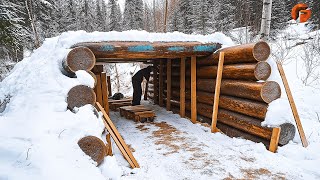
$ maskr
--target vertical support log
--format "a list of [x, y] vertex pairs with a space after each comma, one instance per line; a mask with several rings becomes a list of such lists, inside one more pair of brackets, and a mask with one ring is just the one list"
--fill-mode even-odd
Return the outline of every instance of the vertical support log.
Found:
[[196, 56], [192, 56], [191, 59], [191, 119], [192, 123], [195, 123], [197, 118], [197, 111], [196, 106], [197, 102], [196, 95]]
[[101, 86], [102, 88], [101, 83], [101, 73], [97, 74], [96, 73], [97, 83], [96, 89], [95, 92], [96, 90], [97, 102], [99, 102], [101, 104], [103, 104], [102, 95], [102, 91]]
[[180, 115], [183, 119], [185, 116], [185, 68], [186, 70], [185, 65], [186, 59], [184, 56], [182, 59], [181, 57], [180, 68]]
[[288, 82], [283, 69], [282, 65], [278, 62], [277, 61], [277, 66], [281, 77], [284, 84], [285, 89], [290, 105], [291, 109], [293, 113], [294, 117], [297, 127], [302, 143], [303, 147], [307, 147], [308, 145], [307, 139], [306, 139], [305, 135], [300, 119], [295, 103], [289, 86]]
[[160, 60], [159, 75], [159, 106], [162, 107], [163, 107], [163, 90], [164, 92], [163, 83], [164, 85], [163, 80], [163, 62], [164, 61]]
[[106, 148], [107, 146], [106, 151], [106, 155], [108, 156], [112, 156], [113, 154], [112, 150], [112, 146], [110, 136], [111, 136], [109, 132], [106, 136], [106, 143], [107, 141]]
[[220, 89], [222, 76], [223, 67], [224, 59], [224, 52], [220, 52], [218, 67], [217, 74], [215, 90], [214, 99], [213, 110], [212, 119], [211, 128], [211, 132], [218, 132], [216, 125], [217, 125], [218, 105], [219, 106]]
[[107, 81], [106, 72], [102, 72], [101, 75], [101, 86], [102, 94], [103, 106], [108, 115], [109, 115], [109, 110], [108, 95]]
[[111, 84], [111, 80], [110, 76], [107, 76], [108, 92], [108, 96], [112, 96], [112, 91]]
[[272, 134], [269, 147], [269, 151], [273, 152], [277, 152], [275, 151], [277, 150], [280, 136], [281, 128], [279, 127], [275, 128], [273, 128], [272, 133]]
[[167, 111], [170, 111], [171, 107], [171, 102], [170, 104], [171, 96], [171, 69], [172, 61], [173, 60], [169, 59], [167, 61], [167, 94], [166, 98], [167, 96], [166, 107]]
[[[154, 92], [152, 93], [154, 93], [154, 97], [152, 98], [154, 98], [154, 102], [155, 104], [159, 104], [159, 98], [158, 100], [159, 96], [158, 98], [159, 93], [158, 88], [159, 90], [158, 85], [158, 81], [157, 68], [153, 68], [153, 86], [154, 84], [153, 88]], [[157, 67], [157, 63], [154, 62], [153, 65], [155, 67]]]
[[145, 85], [144, 98], [144, 100], [147, 100], [148, 96], [147, 97], [148, 92], [148, 88], [149, 82], [147, 81]]

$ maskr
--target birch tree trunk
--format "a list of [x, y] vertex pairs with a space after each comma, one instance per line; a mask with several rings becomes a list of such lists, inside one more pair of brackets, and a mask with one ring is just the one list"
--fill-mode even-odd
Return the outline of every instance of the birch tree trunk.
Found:
[[261, 27], [261, 31], [260, 35], [262, 40], [266, 40], [266, 42], [269, 38], [271, 22], [272, 4], [272, 0], [263, 0], [263, 9], [262, 14]]
[[[34, 33], [35, 39], [35, 46], [36, 48], [40, 47], [39, 38], [36, 27], [35, 26], [34, 16], [33, 11], [33, 4], [32, 0], [30, 0], [30, 2], [29, 4], [28, 0], [25, 1], [26, 7], [26, 9], [28, 13], [29, 19], [30, 20], [32, 29]], [[28, 5], [30, 4], [30, 6]]]

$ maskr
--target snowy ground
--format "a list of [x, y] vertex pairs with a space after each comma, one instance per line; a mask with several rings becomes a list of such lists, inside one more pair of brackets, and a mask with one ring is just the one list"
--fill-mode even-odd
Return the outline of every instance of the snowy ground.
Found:
[[[227, 179], [320, 179], [320, 173], [317, 165], [320, 161], [320, 156], [317, 152], [318, 146], [312, 145], [307, 149], [302, 148], [301, 146], [293, 143], [279, 149], [279, 153], [272, 153], [266, 150], [265, 146], [261, 143], [254, 143], [247, 140], [235, 138], [230, 138], [220, 133], [214, 134], [210, 133], [210, 129], [200, 124], [192, 124], [189, 119], [180, 118], [178, 114], [173, 114], [155, 105], [151, 107], [156, 110], [157, 117], [154, 122], [138, 123], [120, 117], [119, 112], [112, 112], [111, 117], [126, 141], [134, 150], [134, 155], [142, 168], [133, 174], [127, 173], [122, 179]], [[117, 159], [123, 159], [120, 154], [116, 154]], [[148, 101], [144, 103], [151, 105]]]
[[[114, 146], [115, 156], [105, 158], [104, 163], [97, 168], [92, 160], [82, 152], [76, 142], [81, 138], [88, 135], [93, 135], [105, 140], [102, 134], [104, 127], [102, 121], [95, 116], [90, 106], [80, 107], [76, 113], [67, 110], [66, 97], [69, 90], [76, 85], [83, 84], [92, 86], [92, 79], [87, 73], [79, 71], [76, 78], [70, 78], [63, 75], [60, 70], [61, 66], [61, 61], [69, 51], [69, 47], [77, 42], [113, 40], [182, 41], [219, 42], [226, 46], [232, 45], [231, 40], [220, 33], [207, 36], [185, 35], [181, 33], [171, 33], [165, 34], [141, 32], [137, 31], [101, 33], [97, 32], [89, 33], [80, 31], [65, 33], [58, 37], [47, 39], [42, 46], [29, 57], [17, 64], [9, 76], [0, 83], [0, 102], [4, 100], [7, 95], [11, 96], [10, 102], [3, 113], [0, 113], [0, 180], [15, 179], [49, 180], [68, 179], [131, 179], [253, 179], [320, 179], [320, 174], [318, 169], [320, 162], [320, 156], [318, 152], [320, 148], [320, 120], [316, 114], [320, 114], [320, 89], [318, 83], [311, 86], [304, 86], [296, 75], [303, 75], [303, 64], [298, 55], [292, 63], [286, 64], [285, 67], [305, 132], [310, 145], [303, 149], [297, 133], [294, 141], [285, 146], [279, 148], [278, 153], [274, 154], [267, 151], [263, 145], [240, 139], [230, 138], [219, 133], [213, 134], [209, 132], [209, 128], [198, 124], [194, 125], [189, 121], [155, 106], [157, 117], [154, 123], [138, 123], [120, 118], [118, 113], [111, 113], [111, 117], [126, 141], [132, 148], [141, 168], [132, 170], [122, 157], [118, 149]], [[294, 122], [284, 92], [282, 98], [273, 102], [270, 106], [265, 125], [275, 125], [281, 122]], [[279, 78], [273, 66], [273, 75], [269, 78], [279, 82]], [[294, 52], [302, 54], [302, 45], [294, 47]], [[119, 69], [126, 70], [122, 65]], [[300, 38], [306, 35], [298, 34]]]

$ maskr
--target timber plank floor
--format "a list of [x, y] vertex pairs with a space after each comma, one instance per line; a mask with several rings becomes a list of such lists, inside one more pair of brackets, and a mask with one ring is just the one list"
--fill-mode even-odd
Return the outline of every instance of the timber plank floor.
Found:
[[132, 104], [132, 99], [123, 99], [117, 100], [109, 99], [108, 102], [109, 102], [109, 106], [112, 111], [117, 111], [120, 107], [125, 106], [131, 106]]

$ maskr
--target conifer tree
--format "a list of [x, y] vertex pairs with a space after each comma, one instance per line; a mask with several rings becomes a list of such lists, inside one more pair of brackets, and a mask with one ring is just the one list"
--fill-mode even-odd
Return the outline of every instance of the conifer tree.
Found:
[[121, 31], [121, 13], [119, 5], [116, 0], [109, 0], [108, 7], [110, 8], [109, 23], [108, 28], [109, 26], [109, 31]]
[[133, 29], [138, 30], [142, 30], [143, 28], [143, 1], [141, 0], [126, 0], [125, 3], [124, 15], [123, 20], [123, 29], [125, 30], [129, 30]]

